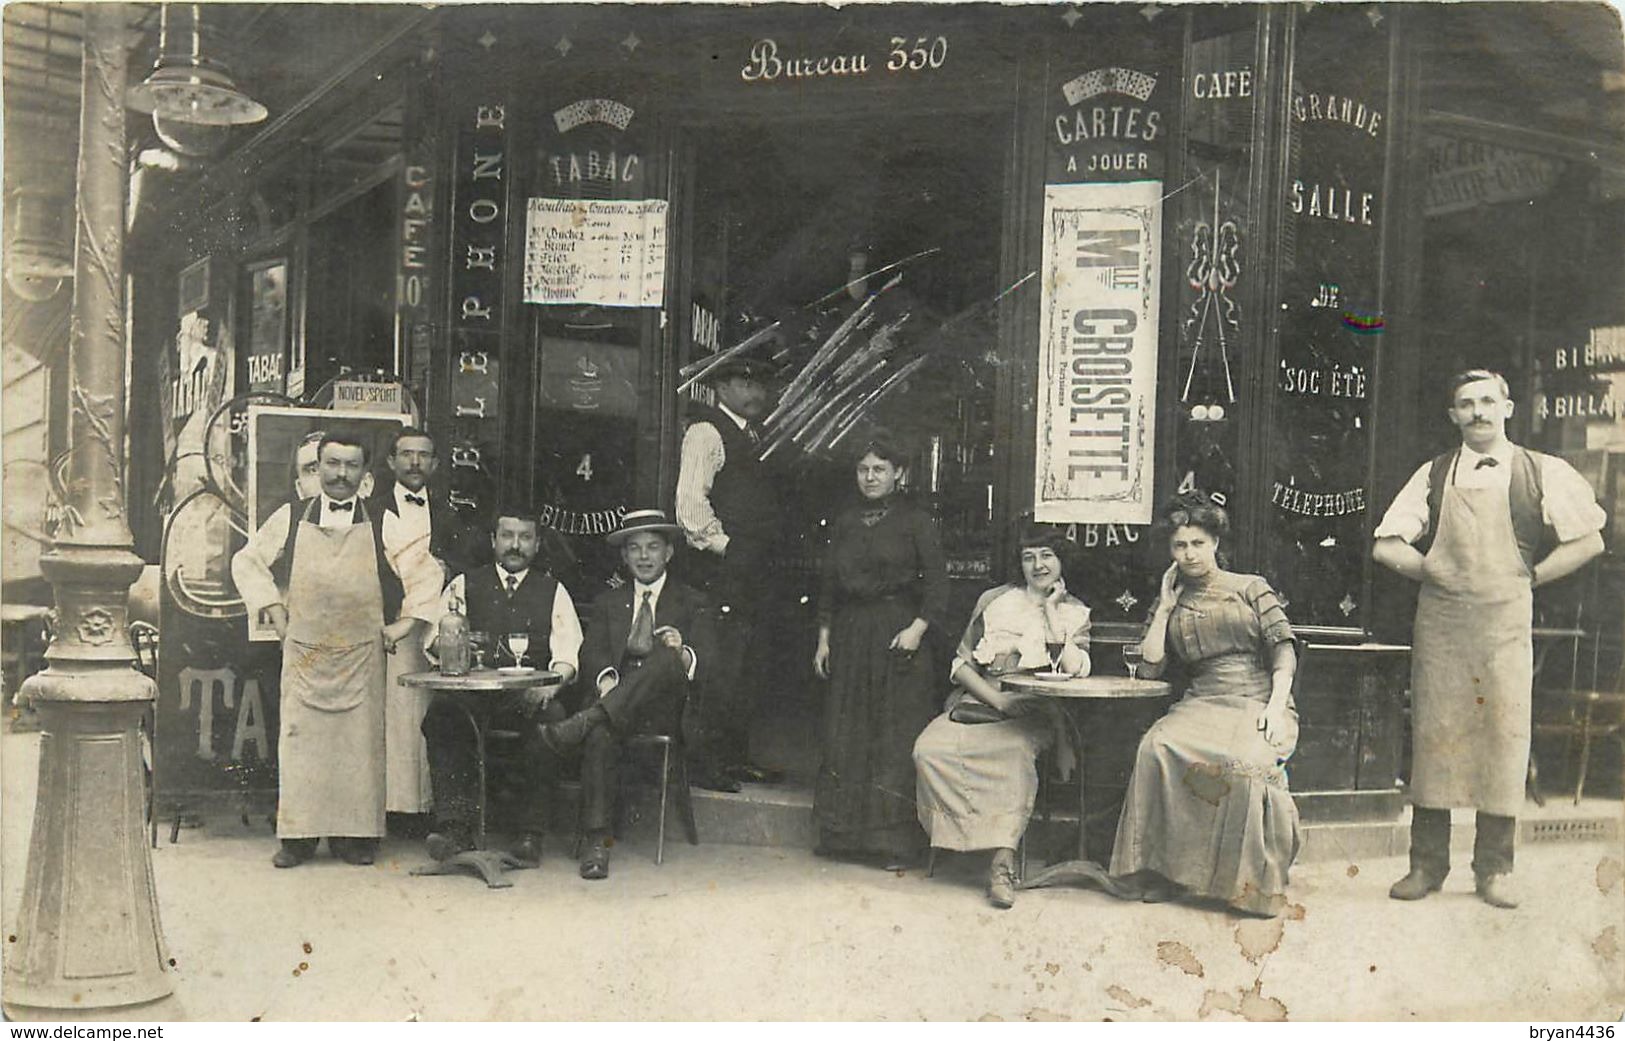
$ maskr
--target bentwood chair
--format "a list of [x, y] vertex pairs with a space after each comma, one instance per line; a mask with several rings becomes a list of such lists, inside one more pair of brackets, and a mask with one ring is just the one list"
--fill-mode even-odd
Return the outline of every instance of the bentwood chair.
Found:
[[[144, 735], [146, 813], [152, 849], [158, 847], [158, 823], [155, 811], [155, 768], [157, 739], [156, 701], [145, 711], [142, 723]], [[136, 655], [135, 667], [157, 684], [160, 635], [158, 627], [144, 621], [132, 621], [128, 627], [129, 638]]]

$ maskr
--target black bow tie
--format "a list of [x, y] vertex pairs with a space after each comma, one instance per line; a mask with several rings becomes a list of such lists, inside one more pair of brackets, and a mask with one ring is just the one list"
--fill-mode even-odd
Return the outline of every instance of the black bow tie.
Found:
[[354, 499], [346, 502], [329, 502], [328, 507], [329, 511], [342, 512], [350, 512], [353, 508], [355, 504]]
[[426, 497], [421, 495], [405, 494], [403, 497], [406, 502], [421, 507], [426, 506]]
[[1494, 467], [1498, 465], [1498, 461], [1492, 457], [1485, 457], [1478, 460], [1474, 468], [1475, 470], [1487, 467]]

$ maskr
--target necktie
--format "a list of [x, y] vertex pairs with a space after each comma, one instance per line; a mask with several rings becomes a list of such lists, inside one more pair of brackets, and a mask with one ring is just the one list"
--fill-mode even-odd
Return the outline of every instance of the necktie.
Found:
[[652, 592], [645, 590], [627, 642], [627, 651], [637, 657], [644, 657], [652, 651], [654, 642], [653, 633], [653, 611], [651, 603]]
[[745, 431], [752, 444], [758, 444], [761, 438], [760, 429], [756, 424], [751, 423], [746, 426]]
[[510, 573], [505, 576], [505, 581], [507, 594], [510, 598], [515, 594], [519, 582], [518, 577]]
[[351, 512], [354, 506], [354, 500], [343, 502], [329, 502], [328, 508], [332, 511], [337, 512]]
[[421, 507], [426, 506], [426, 497], [419, 495], [407, 494], [403, 496], [407, 503]]
[[1498, 461], [1492, 457], [1485, 457], [1478, 460], [1475, 466], [1475, 470], [1487, 467], [1494, 467], [1498, 465]]

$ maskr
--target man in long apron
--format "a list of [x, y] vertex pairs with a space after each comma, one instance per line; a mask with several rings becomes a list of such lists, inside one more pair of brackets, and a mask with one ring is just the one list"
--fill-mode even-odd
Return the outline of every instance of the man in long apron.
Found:
[[1414, 630], [1411, 681], [1413, 702], [1412, 819], [1409, 873], [1389, 890], [1393, 899], [1418, 900], [1439, 889], [1449, 871], [1450, 809], [1469, 806], [1477, 811], [1473, 867], [1478, 895], [1493, 907], [1516, 907], [1518, 900], [1512, 881], [1516, 817], [1523, 800], [1530, 748], [1532, 665], [1532, 588], [1568, 575], [1602, 552], [1603, 513], [1586, 481], [1567, 462], [1511, 444], [1504, 429], [1514, 409], [1504, 377], [1486, 370], [1470, 370], [1452, 378], [1448, 415], [1461, 432], [1462, 446], [1422, 465], [1395, 499], [1375, 532], [1374, 560], [1421, 584]]
[[279, 507], [232, 560], [232, 575], [249, 610], [261, 612], [282, 638], [277, 831], [281, 842], [272, 864], [291, 868], [313, 857], [319, 838], [327, 836], [334, 854], [351, 864], [371, 864], [385, 824], [384, 655], [409, 633], [434, 617], [432, 610], [385, 624], [404, 604], [433, 604], [441, 573], [426, 552], [391, 563], [383, 552], [379, 521], [358, 497], [367, 462], [366, 444], [342, 432], [328, 432], [318, 447], [322, 491], [316, 498]]
[[[437, 600], [441, 585], [490, 556], [471, 553], [469, 537], [453, 510], [434, 497], [427, 485], [439, 465], [433, 440], [422, 430], [406, 426], [397, 432], [386, 462], [393, 476], [368, 503], [369, 509], [381, 519], [381, 538], [388, 559], [395, 564], [405, 555], [430, 554], [444, 579], [432, 589]], [[420, 727], [433, 692], [398, 684], [399, 676], [428, 669], [421, 630], [408, 632], [386, 661], [385, 729], [386, 765], [386, 809], [389, 814], [423, 815], [431, 808], [432, 792], [425, 742]], [[386, 619], [391, 622], [408, 615], [422, 617], [435, 613], [435, 604], [402, 604], [399, 613]], [[405, 823], [399, 818], [390, 827]]]

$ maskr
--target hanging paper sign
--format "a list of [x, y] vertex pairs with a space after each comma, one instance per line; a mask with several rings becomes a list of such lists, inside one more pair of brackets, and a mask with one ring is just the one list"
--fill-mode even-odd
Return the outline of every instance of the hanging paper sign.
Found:
[[630, 200], [620, 201], [531, 198], [528, 205], [524, 276], [524, 301], [539, 304], [593, 304], [630, 307], [657, 307], [662, 305], [666, 262], [666, 200]]
[[337, 411], [351, 411], [375, 413], [398, 413], [406, 411], [403, 405], [402, 385], [398, 383], [355, 380], [341, 380], [334, 383], [332, 408]]
[[1035, 519], [1041, 522], [1143, 524], [1152, 520], [1161, 214], [1161, 181], [1048, 185], [1045, 194], [1042, 278], [1042, 333], [1039, 362]]

